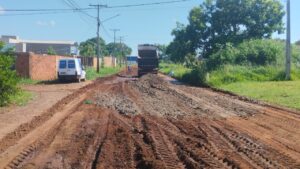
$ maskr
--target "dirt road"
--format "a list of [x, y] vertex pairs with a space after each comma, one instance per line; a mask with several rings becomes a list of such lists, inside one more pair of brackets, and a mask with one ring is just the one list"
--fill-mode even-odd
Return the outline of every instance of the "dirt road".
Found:
[[54, 84], [46, 84], [26, 85], [20, 86], [24, 90], [33, 93], [33, 99], [27, 104], [23, 106], [12, 106], [0, 108], [0, 140], [6, 135], [11, 132], [12, 132], [19, 126], [30, 121], [35, 117], [40, 115], [60, 100], [70, 94], [82, 87], [86, 85], [91, 83], [91, 81], [87, 81], [83, 83], [76, 83]]
[[46, 112], [7, 135], [0, 142], [0, 168], [24, 168], [28, 169], [35, 168], [90, 168], [94, 169], [119, 168], [210, 168], [300, 168], [300, 114], [289, 110], [279, 109], [243, 101], [239, 98], [206, 89], [173, 84], [168, 82], [165, 77], [147, 75], [140, 79], [128, 79], [115, 76], [104, 78], [82, 88], [55, 105]]

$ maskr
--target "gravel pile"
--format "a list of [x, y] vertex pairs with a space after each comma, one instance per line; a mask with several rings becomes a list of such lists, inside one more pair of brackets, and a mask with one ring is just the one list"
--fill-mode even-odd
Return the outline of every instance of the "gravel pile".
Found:
[[115, 95], [104, 93], [100, 93], [102, 94], [97, 94], [95, 97], [95, 103], [97, 106], [101, 106], [106, 108], [113, 109], [117, 110], [119, 113], [127, 115], [137, 114], [138, 113], [138, 109], [135, 103], [130, 100], [127, 96], [120, 94]]

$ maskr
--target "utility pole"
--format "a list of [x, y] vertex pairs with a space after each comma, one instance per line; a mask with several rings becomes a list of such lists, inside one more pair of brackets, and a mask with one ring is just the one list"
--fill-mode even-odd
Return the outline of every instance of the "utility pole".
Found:
[[119, 29], [112, 29], [110, 30], [114, 32], [114, 45], [113, 54], [116, 58], [115, 54], [116, 48], [116, 32], [121, 30]]
[[[108, 5], [103, 5], [98, 4], [94, 5], [88, 5], [92, 7], [97, 7], [97, 73], [101, 72], [100, 71], [100, 66], [99, 62], [100, 56], [100, 44], [99, 39], [100, 23], [101, 25], [99, 14], [100, 16], [100, 8], [106, 8], [107, 6]], [[104, 64], [104, 56], [102, 56], [102, 64]]]
[[119, 29], [112, 29], [110, 30], [114, 32], [114, 44], [113, 55], [115, 58], [116, 59], [117, 59], [116, 54], [116, 32], [121, 30]]
[[286, 43], [286, 72], [285, 70], [286, 76], [286, 80], [290, 80], [291, 78], [290, 71], [291, 73], [291, 34], [290, 30], [291, 32], [290, 21], [290, 0], [287, 0], [287, 26]]
[[123, 59], [120, 59], [124, 61], [124, 59], [123, 56], [124, 58], [123, 54], [124, 56], [123, 49], [123, 43], [122, 45], [124, 38], [125, 37], [121, 36], [119, 38], [120, 42], [121, 52], [121, 58]]

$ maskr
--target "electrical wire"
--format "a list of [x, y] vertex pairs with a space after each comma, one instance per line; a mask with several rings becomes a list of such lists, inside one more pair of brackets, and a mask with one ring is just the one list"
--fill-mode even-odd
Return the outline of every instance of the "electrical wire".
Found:
[[53, 9], [49, 8], [47, 9], [0, 9], [0, 11], [5, 12], [34, 12], [49, 11], [79, 11], [92, 10], [96, 8], [85, 8], [69, 9], [62, 8], [60, 9]]
[[[66, 9], [62, 8], [58, 9], [50, 9], [52, 8], [44, 9], [0, 9], [1, 12], [43, 12], [50, 12], [73, 11], [73, 12], [80, 11], [84, 11], [93, 10], [96, 8], [80, 8], [78, 4], [74, 1], [70, 0], [63, 0], [64, 3], [68, 5], [72, 9]], [[159, 5], [177, 3], [182, 2], [193, 1], [191, 0], [174, 0], [170, 1], [166, 1], [158, 2], [146, 3], [136, 4], [124, 5], [108, 6], [105, 8], [120, 8], [133, 7], [146, 6]], [[71, 4], [69, 3], [72, 2]]]
[[121, 15], [119, 14], [116, 15], [108, 18], [107, 18], [100, 22], [102, 23], [106, 22], [119, 16]]
[[41, 12], [27, 13], [20, 13], [8, 14], [4, 14], [0, 15], [0, 17], [7, 16], [19, 16], [34, 15], [42, 15], [51, 14], [55, 14], [70, 13], [75, 13], [72, 11], [62, 11], [60, 12]]
[[79, 5], [73, 0], [64, 0], [62, 1], [72, 9], [76, 11], [76, 10], [87, 16], [92, 18], [94, 19], [97, 18], [93, 16], [86, 12], [87, 11], [79, 10], [81, 9]]
[[165, 1], [159, 2], [145, 3], [137, 4], [125, 5], [109, 6], [106, 8], [123, 8], [134, 7], [147, 6], [158, 5], [169, 4], [183, 2], [190, 1], [192, 0], [174, 0], [170, 1]]

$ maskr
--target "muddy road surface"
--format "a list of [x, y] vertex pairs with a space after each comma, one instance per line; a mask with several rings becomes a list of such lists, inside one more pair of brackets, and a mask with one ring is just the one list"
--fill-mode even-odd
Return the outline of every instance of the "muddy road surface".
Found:
[[84, 87], [63, 99], [47, 111], [4, 137], [0, 142], [0, 168], [23, 168], [27, 169], [40, 168], [70, 169], [77, 168], [105, 169], [110, 168], [122, 168], [159, 169], [168, 168], [172, 169], [183, 168], [191, 169], [208, 168], [229, 168], [233, 169], [244, 168], [300, 168], [300, 113], [280, 108], [276, 108], [249, 101], [245, 101], [241, 98], [208, 89], [185, 86], [171, 83], [163, 76], [148, 75], [138, 79], [132, 79], [114, 76], [100, 79], [91, 84]]

